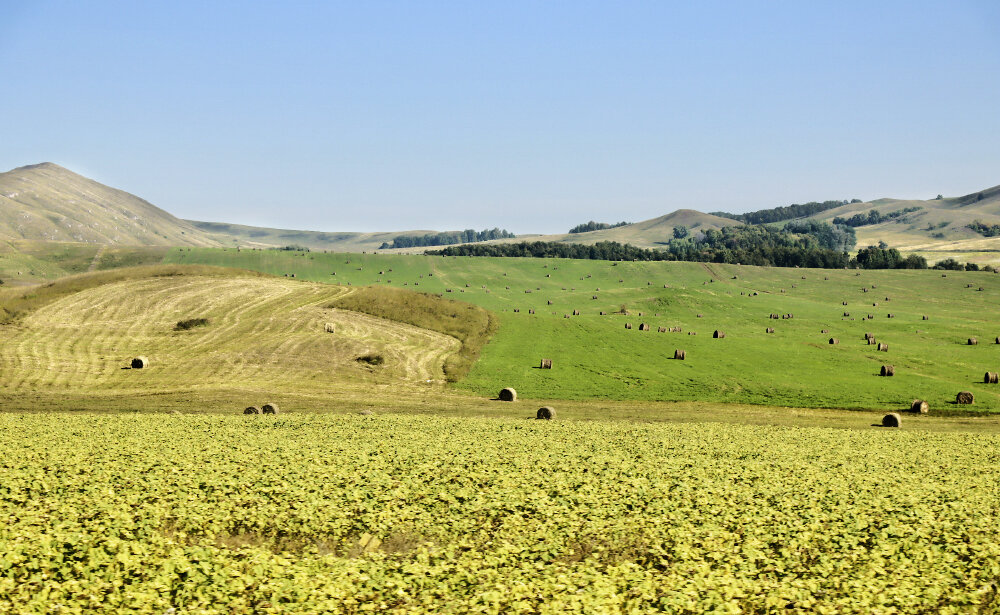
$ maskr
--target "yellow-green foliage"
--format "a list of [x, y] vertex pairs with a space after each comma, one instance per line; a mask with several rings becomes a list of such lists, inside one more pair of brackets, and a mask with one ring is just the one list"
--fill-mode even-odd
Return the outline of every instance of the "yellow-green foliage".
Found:
[[444, 365], [444, 371], [448, 380], [454, 382], [466, 375], [478, 358], [483, 347], [496, 331], [498, 324], [496, 318], [487, 310], [468, 303], [442, 299], [431, 295], [384, 287], [366, 287], [338, 298], [331, 306], [368, 314], [443, 333], [459, 340], [462, 345], [460, 351], [448, 357]]
[[993, 437], [875, 429], [858, 431], [702, 424], [659, 424], [311, 415], [306, 416], [0, 415], [0, 612], [34, 613], [65, 612], [256, 612], [531, 613], [756, 612], [841, 613], [991, 612], [999, 610], [1000, 529], [995, 520], [1000, 484]]

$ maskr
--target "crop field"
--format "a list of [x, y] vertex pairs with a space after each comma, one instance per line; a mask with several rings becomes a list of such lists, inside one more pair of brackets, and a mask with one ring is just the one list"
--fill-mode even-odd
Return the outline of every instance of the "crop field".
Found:
[[[343, 285], [381, 285], [433, 293], [482, 306], [499, 314], [500, 328], [467, 378], [456, 386], [478, 396], [493, 396], [506, 385], [528, 399], [647, 401], [682, 400], [806, 407], [893, 409], [908, 407], [913, 398], [928, 400], [933, 412], [1000, 411], [1000, 388], [982, 383], [985, 371], [1000, 371], [1000, 346], [993, 342], [1000, 333], [1000, 277], [982, 272], [810, 270], [670, 262], [641, 263], [550, 259], [512, 259], [316, 253], [194, 248], [170, 251], [165, 261], [231, 266]], [[958, 391], [975, 393], [972, 407], [954, 404]], [[863, 337], [869, 332], [889, 349], [881, 353]], [[883, 364], [895, 367], [894, 377], [879, 377]], [[541, 358], [553, 359], [553, 370], [537, 369]], [[687, 351], [685, 361], [672, 360], [675, 348]], [[792, 319], [769, 320], [769, 314], [792, 314]], [[680, 333], [658, 333], [659, 328], [680, 327]], [[716, 329], [726, 332], [726, 339], [712, 339]], [[978, 345], [967, 345], [970, 336], [978, 339]], [[641, 322], [652, 330], [639, 331]]]
[[227, 416], [12, 414], [0, 415], [0, 612], [322, 612], [539, 612], [788, 612], [837, 613], [992, 612], [1000, 608], [1000, 503], [1000, 466], [994, 436], [880, 430], [795, 429], [715, 424], [654, 424], [349, 415]]

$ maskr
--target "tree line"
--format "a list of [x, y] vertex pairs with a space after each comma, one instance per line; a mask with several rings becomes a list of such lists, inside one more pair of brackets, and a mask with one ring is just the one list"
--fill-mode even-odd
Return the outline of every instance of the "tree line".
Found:
[[434, 246], [479, 242], [505, 238], [515, 238], [516, 236], [505, 229], [494, 228], [476, 232], [473, 228], [462, 231], [431, 233], [420, 235], [400, 235], [394, 238], [393, 243], [383, 242], [379, 249], [387, 249]]
[[739, 214], [733, 214], [725, 212], [709, 212], [713, 215], [728, 218], [750, 224], [762, 224], [771, 223], [809, 216], [834, 208], [853, 203], [862, 203], [858, 198], [849, 200], [832, 200], [821, 202], [811, 202], [803, 204], [794, 204]]
[[613, 224], [599, 222], [591, 221], [577, 225], [570, 229], [568, 233], [573, 234], [616, 228], [632, 224], [629, 222], [623, 221]]
[[866, 213], [859, 213], [854, 215], [849, 218], [835, 217], [832, 221], [834, 225], [840, 225], [852, 227], [856, 227], [877, 224], [895, 219], [909, 213], [924, 209], [919, 206], [914, 206], [883, 214], [874, 209]]

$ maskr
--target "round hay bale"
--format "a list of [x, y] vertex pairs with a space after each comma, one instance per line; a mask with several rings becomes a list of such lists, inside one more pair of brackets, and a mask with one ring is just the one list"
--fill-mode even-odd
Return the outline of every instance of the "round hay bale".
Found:
[[552, 407], [546, 406], [538, 409], [536, 415], [536, 419], [541, 420], [552, 420], [555, 416], [555, 411]]
[[894, 366], [890, 365], [883, 365], [880, 372], [880, 376], [886, 377], [890, 377], [894, 376]]
[[822, 329], [821, 332], [822, 333], [826, 334], [830, 332], [829, 331], [828, 329]]
[[713, 338], [718, 339], [726, 338], [725, 337], [725, 333], [719, 330], [715, 330], [713, 333]]
[[501, 390], [499, 394], [499, 398], [501, 401], [510, 402], [516, 401], [517, 396], [516, 391], [512, 388], [508, 387]]
[[925, 321], [930, 319], [929, 318], [927, 315], [923, 315], [921, 319]]
[[678, 349], [676, 349], [674, 355], [674, 359], [677, 360], [685, 360], [686, 358], [686, 351]]
[[834, 345], [839, 344], [839, 339], [835, 338], [830, 338], [829, 340], [829, 344]]
[[884, 416], [882, 420], [882, 426], [884, 427], [899, 428], [901, 425], [901, 415], [898, 413], [889, 413]]
[[696, 315], [697, 318], [702, 318], [703, 316], [703, 314], [699, 314], [701, 313], [697, 314]]
[[867, 344], [870, 345], [874, 345], [877, 343], [875, 338], [871, 337], [873, 338], [866, 338]]
[[632, 329], [632, 324], [630, 323], [625, 323], [625, 329]]
[[976, 345], [978, 344], [978, 340], [974, 337], [970, 337], [969, 339], [968, 337], [967, 345]]
[[996, 344], [1000, 344], [1000, 336], [999, 336], [995, 338], [995, 342]]
[[974, 403], [974, 396], [972, 392], [966, 391], [962, 391], [957, 394], [956, 399], [956, 404], [966, 404], [966, 405]]
[[910, 412], [924, 414], [929, 412], [929, 406], [927, 402], [919, 399], [915, 399], [912, 403], [910, 408]]
[[265, 403], [261, 408], [261, 412], [264, 414], [278, 414], [280, 411], [279, 406], [275, 403]]
[[244, 415], [259, 414], [261, 414], [261, 410], [257, 407], [251, 406], [252, 407], [247, 407], [243, 412]]
[[766, 328], [766, 333], [771, 334], [772, 334], [776, 331], [774, 330], [776, 329], [770, 327]]
[[149, 367], [149, 359], [145, 356], [137, 356], [131, 360], [130, 365], [132, 369], [141, 369]]
[[888, 344], [884, 343], [878, 343], [877, 350], [880, 351], [884, 352], [888, 352], [888, 348], [889, 350]]
[[644, 323], [640, 323], [639, 328], [640, 331], [647, 331], [651, 328], [648, 324]]
[[989, 384], [995, 384], [1000, 383], [1000, 374], [993, 372], [986, 372], [984, 378], [984, 383]]
[[552, 369], [552, 360], [550, 359], [542, 358], [540, 364], [540, 369]]
[[330, 333], [336, 332], [333, 323], [325, 323], [325, 332]]

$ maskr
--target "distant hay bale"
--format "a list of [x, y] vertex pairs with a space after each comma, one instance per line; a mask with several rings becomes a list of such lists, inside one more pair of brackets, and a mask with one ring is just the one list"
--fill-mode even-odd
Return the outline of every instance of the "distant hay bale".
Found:
[[703, 314], [699, 314], [701, 313], [697, 314], [696, 315], [697, 318], [702, 318], [703, 316]]
[[550, 300], [547, 300], [547, 305], [551, 305], [554, 303]]
[[277, 414], [280, 412], [279, 407], [276, 403], [265, 403], [261, 408], [262, 414]]
[[771, 334], [775, 333], [775, 329], [770, 327], [769, 327], [767, 328], [766, 329], [766, 333]]
[[540, 368], [543, 369], [552, 369], [552, 360], [550, 359], [542, 358], [540, 364]]
[[876, 339], [873, 337], [871, 338], [866, 338], [867, 344], [868, 345], [876, 345], [877, 343]]
[[884, 416], [882, 420], [882, 426], [884, 427], [899, 428], [901, 425], [901, 415], [898, 413], [889, 413]]
[[893, 318], [894, 316], [895, 315], [891, 313], [887, 313], [887, 318]]
[[880, 376], [887, 377], [894, 376], [894, 366], [890, 365], [883, 365], [880, 372]]
[[686, 358], [686, 351], [684, 350], [676, 349], [674, 355], [674, 359], [677, 360], [685, 360]]
[[929, 406], [927, 402], [919, 399], [915, 399], [912, 403], [910, 408], [910, 412], [924, 414], [929, 412]]
[[336, 332], [333, 323], [325, 323], [325, 332], [330, 333]]
[[661, 326], [657, 329], [659, 333], [662, 333], [667, 332], [667, 328]]
[[829, 333], [829, 330], [827, 329], [822, 329], [821, 332], [822, 333], [827, 334], [825, 333]]
[[639, 328], [640, 331], [646, 331], [650, 330], [650, 326], [648, 324], [644, 323], [640, 323]]
[[968, 337], [967, 345], [976, 345], [978, 344], [978, 340], [974, 337], [970, 337], [969, 339]]
[[889, 348], [887, 343], [878, 343], [877, 347], [877, 351], [888, 352]]
[[1000, 336], [999, 336], [995, 338], [995, 344], [1000, 344]]
[[499, 400], [506, 402], [511, 402], [516, 401], [517, 396], [516, 391], [512, 388], [507, 387], [501, 390], [499, 394]]
[[848, 312], [843, 312], [843, 317], [849, 317], [850, 315], [850, 313]]
[[830, 338], [829, 340], [829, 344], [834, 345], [839, 344], [839, 339], [837, 338]]
[[539, 408], [536, 414], [536, 419], [541, 420], [552, 420], [555, 416], [555, 410], [551, 407], [545, 406], [540, 408]]
[[572, 314], [575, 316], [579, 316], [581, 314], [580, 310], [573, 310]]
[[847, 301], [843, 301], [842, 304], [843, 306], [847, 306], [848, 304], [848, 302]]
[[1000, 374], [993, 372], [986, 372], [984, 378], [984, 383], [989, 384], [996, 384], [1000, 383]]
[[600, 315], [606, 315], [604, 311], [600, 311], [599, 314]]
[[632, 324], [630, 323], [625, 323], [625, 329], [632, 329]]
[[969, 405], [974, 403], [974, 396], [972, 392], [966, 391], [962, 391], [957, 394], [956, 399], [957, 404]]
[[143, 369], [149, 367], [149, 359], [145, 356], [137, 356], [131, 360], [130, 364], [132, 369]]
[[929, 318], [927, 315], [923, 315], [921, 319], [925, 321], [930, 319]]
[[[691, 335], [697, 335], [697, 333], [693, 331], [690, 331], [686, 334]], [[680, 328], [678, 328], [678, 332], [680, 332]]]
[[261, 410], [257, 407], [251, 406], [252, 407], [247, 407], [243, 412], [244, 415], [259, 414], [261, 414]]
[[532, 308], [528, 310], [528, 312], [529, 314], [534, 315], [536, 313], [535, 309]]
[[864, 332], [864, 339], [868, 340], [870, 339], [874, 339], [874, 334], [870, 332], [866, 332], [865, 334]]
[[718, 339], [720, 339], [725, 338], [726, 334], [720, 330], [715, 330], [713, 333], [713, 338]]

